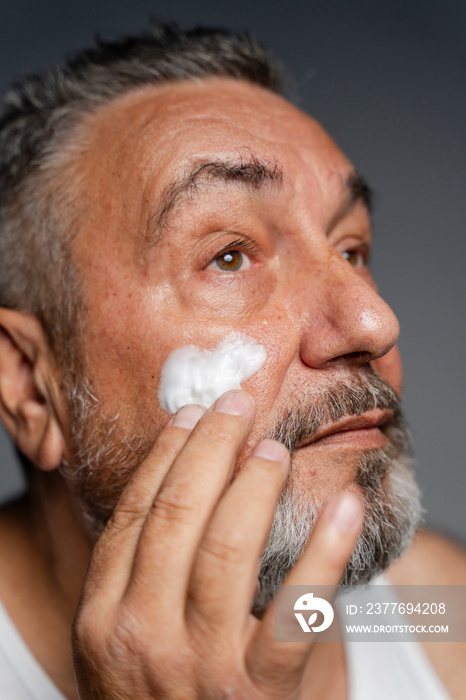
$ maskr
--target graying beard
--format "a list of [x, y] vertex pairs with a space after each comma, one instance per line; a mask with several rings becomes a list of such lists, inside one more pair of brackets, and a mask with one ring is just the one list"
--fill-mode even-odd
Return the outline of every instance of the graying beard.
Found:
[[[79, 497], [82, 508], [82, 515], [93, 539], [97, 539], [103, 530], [114, 509], [115, 505], [132, 473], [148, 454], [151, 444], [143, 434], [136, 434], [129, 436], [117, 437], [121, 432], [120, 418], [118, 414], [111, 418], [103, 419], [99, 412], [100, 403], [89, 383], [82, 378], [66, 388], [71, 415], [72, 458], [68, 460], [63, 459], [60, 466], [61, 473], [70, 484]], [[93, 475], [104, 468], [107, 477], [103, 485], [98, 487]]]
[[[401, 555], [411, 541], [421, 519], [420, 495], [414, 478], [411, 441], [408, 429], [403, 417], [399, 400], [389, 385], [368, 369], [364, 373], [333, 384], [325, 393], [323, 401], [304, 406], [300, 405], [285, 415], [268, 433], [268, 437], [279, 440], [285, 444], [293, 455], [305, 439], [315, 436], [324, 423], [332, 423], [348, 415], [359, 415], [374, 408], [390, 408], [393, 412], [393, 420], [386, 432], [389, 440], [386, 448], [361, 454], [355, 483], [361, 487], [365, 509], [364, 525], [343, 576], [341, 585], [346, 586], [368, 581]], [[268, 541], [262, 558], [259, 579], [260, 587], [253, 604], [253, 611], [259, 615], [270, 603], [274, 594], [302, 554], [323, 504], [295, 492], [290, 478], [279, 500]]]
[[401, 414], [400, 403], [391, 387], [382, 379], [367, 368], [363, 374], [345, 376], [345, 380], [335, 381], [319, 396], [319, 401], [297, 401], [295, 406], [279, 417], [273, 427], [267, 433], [266, 437], [280, 441], [287, 447], [292, 454], [300, 447], [304, 440], [314, 437], [325, 423], [331, 424], [347, 416], [357, 416], [375, 408], [386, 408], [392, 410], [395, 423]]
[[[400, 555], [408, 545], [420, 520], [421, 510], [418, 490], [412, 475], [409, 435], [403, 421], [398, 400], [389, 385], [370, 371], [343, 381], [334, 382], [320, 397], [281, 416], [267, 436], [282, 441], [293, 454], [305, 438], [316, 434], [324, 422], [333, 422], [347, 415], [358, 415], [376, 407], [390, 407], [394, 413], [394, 423], [388, 431], [390, 442], [388, 449], [362, 455], [357, 480], [363, 490], [366, 509], [365, 523], [343, 578], [342, 585], [348, 585], [367, 580]], [[129, 477], [149, 452], [151, 445], [143, 435], [116, 437], [122, 433], [119, 416], [104, 420], [99, 413], [99, 403], [92, 389], [82, 380], [69, 389], [70, 408], [72, 415], [74, 451], [72, 460], [62, 463], [62, 473], [73, 484], [82, 504], [85, 518], [95, 538], [101, 533]], [[261, 563], [260, 590], [254, 601], [254, 610], [261, 611], [268, 605], [274, 593], [301, 555], [323, 503], [305, 500], [293, 491], [290, 480], [278, 503], [268, 542]], [[102, 483], [93, 477], [103, 468], [106, 476]], [[388, 482], [383, 488], [382, 479], [387, 473]]]
[[[408, 433], [406, 429], [400, 430], [397, 439], [398, 458], [393, 457], [394, 448], [363, 454], [359, 464], [357, 482], [363, 487], [365, 511], [364, 525], [346, 568], [340, 585], [344, 587], [368, 581], [401, 555], [410, 544], [421, 519], [422, 512], [419, 491], [414, 478]], [[253, 603], [253, 612], [258, 616], [267, 608], [277, 590], [303, 553], [315, 522], [323, 506], [323, 502], [306, 500], [292, 489], [285, 488], [278, 503], [268, 541], [262, 557], [259, 579], [260, 587]], [[385, 475], [386, 479], [385, 487], [381, 482]]]

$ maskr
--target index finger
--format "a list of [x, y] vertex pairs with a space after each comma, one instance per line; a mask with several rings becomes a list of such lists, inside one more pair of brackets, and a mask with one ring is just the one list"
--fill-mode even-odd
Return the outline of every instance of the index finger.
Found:
[[161, 486], [148, 515], [139, 543], [132, 576], [126, 596], [139, 596], [140, 588], [150, 586], [151, 581], [164, 580], [164, 586], [153, 592], [153, 603], [159, 595], [166, 606], [167, 596], [183, 610], [193, 563], [197, 555], [199, 545], [212, 514], [229, 485], [239, 452], [249, 434], [255, 415], [255, 402], [247, 392], [233, 390], [222, 395], [201, 419], [179, 453]]
[[206, 410], [204, 407], [195, 404], [182, 407], [157, 437], [149, 453], [132, 475], [94, 549], [86, 584], [87, 589], [104, 591], [106, 601], [110, 603], [111, 593], [117, 597], [126, 589], [128, 582], [136, 548], [144, 522], [160, 487], [167, 473], [188, 439], [193, 429]]

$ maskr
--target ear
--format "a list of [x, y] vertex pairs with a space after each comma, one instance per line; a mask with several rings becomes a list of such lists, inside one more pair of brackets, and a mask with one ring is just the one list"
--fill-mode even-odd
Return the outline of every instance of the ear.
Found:
[[59, 466], [65, 447], [65, 442], [60, 424], [59, 416], [63, 416], [60, 403], [64, 401], [57, 390], [59, 373], [40, 322], [33, 316], [22, 312], [0, 308], [0, 417], [13, 440], [24, 455], [41, 469], [51, 471]]

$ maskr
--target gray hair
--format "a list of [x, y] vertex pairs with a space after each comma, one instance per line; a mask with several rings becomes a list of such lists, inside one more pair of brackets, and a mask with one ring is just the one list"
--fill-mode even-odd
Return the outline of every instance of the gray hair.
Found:
[[225, 31], [199, 28], [184, 33], [174, 25], [154, 24], [147, 34], [110, 43], [98, 41], [96, 48], [81, 52], [59, 67], [25, 78], [13, 86], [0, 102], [0, 306], [26, 311], [38, 317], [42, 324], [48, 341], [57, 358], [68, 371], [76, 369], [79, 359], [75, 344], [71, 339], [80, 337], [81, 310], [83, 301], [79, 278], [71, 257], [71, 244], [85, 206], [69, 165], [73, 137], [84, 117], [103, 105], [136, 88], [157, 83], [221, 76], [247, 81], [281, 94], [281, 73], [275, 60], [259, 46], [253, 37]]

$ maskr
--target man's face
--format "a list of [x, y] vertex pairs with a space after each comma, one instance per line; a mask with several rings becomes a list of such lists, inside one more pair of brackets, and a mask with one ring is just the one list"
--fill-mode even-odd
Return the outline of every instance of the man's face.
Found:
[[[107, 422], [114, 419], [114, 442], [123, 442], [133, 435], [144, 452], [170, 418], [157, 401], [162, 364], [175, 348], [190, 344], [210, 350], [234, 330], [266, 346], [267, 359], [262, 369], [243, 385], [257, 400], [257, 418], [239, 460], [290, 411], [311, 405], [315, 396], [363, 374], [369, 365], [399, 393], [401, 386], [401, 364], [395, 346], [399, 326], [391, 310], [379, 296], [367, 265], [371, 244], [371, 227], [362, 187], [351, 164], [317, 123], [275, 94], [235, 80], [213, 79], [141, 89], [111, 104], [88, 119], [86, 147], [77, 164], [87, 210], [73, 254], [82, 273], [87, 310], [83, 354], [86, 375], [99, 401], [99, 417]], [[356, 470], [362, 453], [383, 448], [387, 441], [384, 427], [391, 419], [390, 409], [369, 410], [363, 429], [341, 431], [297, 449], [294, 455], [294, 490], [320, 503], [340, 489], [356, 490]], [[110, 494], [104, 465], [92, 489], [113, 506], [121, 483]]]

